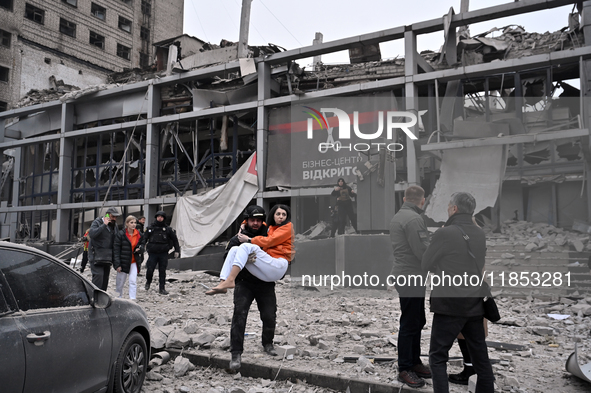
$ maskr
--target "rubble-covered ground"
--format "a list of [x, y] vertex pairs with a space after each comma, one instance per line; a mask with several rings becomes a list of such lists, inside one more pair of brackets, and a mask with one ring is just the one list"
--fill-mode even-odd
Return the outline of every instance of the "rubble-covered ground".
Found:
[[[381, 358], [396, 358], [396, 337], [398, 329], [399, 307], [396, 291], [354, 289], [310, 290], [287, 277], [276, 286], [278, 305], [276, 346], [296, 346], [296, 355], [287, 359], [269, 357], [263, 352], [260, 343], [261, 325], [255, 303], [250, 309], [243, 362], [256, 363], [339, 375], [344, 378], [367, 380], [390, 384], [398, 390], [396, 362], [365, 363], [345, 362], [345, 357], [366, 355]], [[525, 346], [520, 350], [503, 350], [488, 348], [496, 379], [497, 391], [518, 392], [586, 392], [591, 390], [591, 385], [565, 371], [565, 363], [577, 342], [581, 364], [591, 363], [591, 344], [589, 340], [591, 325], [591, 298], [558, 298], [554, 301], [529, 297], [525, 298], [497, 298], [503, 319], [498, 324], [489, 324], [488, 340]], [[229, 331], [233, 307], [231, 290], [226, 295], [205, 296], [202, 284], [213, 286], [218, 279], [202, 272], [187, 272], [169, 271], [168, 297], [157, 293], [157, 271], [150, 291], [144, 291], [145, 276], [138, 277], [138, 303], [144, 308], [152, 326], [153, 354], [169, 347], [229, 359]], [[332, 390], [309, 385], [304, 382], [276, 381], [243, 377], [212, 367], [194, 367], [174, 356], [168, 363], [152, 368], [144, 387], [143, 392], [207, 392], [212, 393], [237, 392], [328, 392]], [[428, 312], [422, 340], [422, 353], [428, 354], [431, 318]], [[448, 372], [461, 372], [460, 360], [452, 360]], [[451, 392], [468, 392], [468, 387], [450, 384]], [[547, 314], [569, 315], [565, 320], [555, 320]], [[459, 358], [459, 348], [455, 344], [449, 356]], [[114, 273], [107, 292], [114, 294]], [[417, 391], [430, 391], [430, 379], [425, 387]]]

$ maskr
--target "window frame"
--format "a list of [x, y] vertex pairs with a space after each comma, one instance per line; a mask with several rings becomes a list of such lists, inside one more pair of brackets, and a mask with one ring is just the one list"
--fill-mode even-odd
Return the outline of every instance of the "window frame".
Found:
[[[60, 33], [64, 34], [73, 38], [76, 38], [76, 33], [77, 27], [76, 23], [70, 21], [64, 18], [60, 18], [59, 27], [59, 29]], [[71, 34], [68, 32], [69, 30]]]
[[[116, 52], [117, 56], [126, 60], [130, 61], [131, 59], [131, 48], [126, 46], [119, 43], [117, 43], [117, 47]], [[127, 54], [127, 57], [122, 55]]]
[[[118, 28], [121, 30], [126, 32], [130, 34], [132, 33], [132, 21], [120, 15], [118, 18]], [[128, 26], [129, 28], [129, 30], [127, 30], [123, 27]]]
[[141, 0], [141, 11], [143, 15], [147, 15], [150, 16], [151, 14], [151, 1], [149, 0]]
[[26, 3], [25, 10], [25, 18], [42, 25], [44, 25], [45, 10], [28, 3]]
[[[2, 29], [0, 29], [0, 46], [6, 47], [7, 48], [11, 48], [12, 40], [12, 33]], [[5, 39], [7, 42], [7, 44], [4, 43]]]
[[[91, 5], [91, 15], [96, 18], [103, 21], [106, 21], [106, 15], [107, 9], [96, 3], [92, 2]], [[99, 12], [101, 12], [102, 10], [103, 16], [101, 19]]]
[[[105, 50], [106, 41], [105, 36], [98, 34], [98, 33], [91, 30], [90, 32], [89, 30], [89, 44], [100, 49]], [[95, 36], [95, 40], [100, 41], [98, 37], [102, 38], [102, 46], [97, 45], [91, 41], [93, 41], [93, 35]]]
[[77, 0], [62, 0], [62, 2], [67, 4], [68, 5], [72, 7], [77, 8]]
[[4, 75], [6, 75], [6, 79], [0, 79], [0, 82], [9, 83], [10, 79], [10, 68], [2, 66], [0, 66], [0, 77]]
[[141, 26], [140, 29], [140, 39], [147, 41], [149, 41], [150, 35], [150, 29], [143, 26]]

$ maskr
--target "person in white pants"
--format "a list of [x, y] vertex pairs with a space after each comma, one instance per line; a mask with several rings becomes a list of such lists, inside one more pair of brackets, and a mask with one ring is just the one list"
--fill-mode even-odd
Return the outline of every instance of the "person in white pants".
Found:
[[113, 268], [117, 271], [116, 282], [116, 291], [119, 297], [122, 297], [125, 283], [129, 277], [129, 299], [136, 299], [137, 285], [137, 277], [143, 257], [143, 239], [141, 234], [136, 228], [137, 219], [133, 216], [128, 216], [125, 221], [125, 230], [118, 233], [115, 237], [113, 245]]
[[[241, 233], [237, 235], [242, 244], [238, 247], [233, 247], [228, 254], [224, 262], [220, 275], [221, 283], [205, 293], [208, 295], [226, 293], [228, 289], [235, 287], [235, 279], [242, 269], [246, 268], [251, 274], [263, 281], [270, 282], [281, 279], [285, 273], [294, 253], [293, 246], [293, 226], [289, 219], [289, 208], [284, 205], [275, 205], [270, 212], [269, 229], [266, 237], [258, 236], [251, 238]], [[250, 263], [249, 256], [252, 252], [256, 256]]]

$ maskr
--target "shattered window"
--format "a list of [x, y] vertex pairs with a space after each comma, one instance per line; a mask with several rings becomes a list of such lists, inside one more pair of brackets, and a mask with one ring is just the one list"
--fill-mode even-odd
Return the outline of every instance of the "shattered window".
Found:
[[25, 12], [25, 16], [26, 18], [31, 20], [40, 24], [44, 24], [44, 17], [45, 11], [30, 4], [26, 4]]
[[9, 72], [10, 72], [9, 68], [4, 67], [0, 66], [0, 81], [7, 82], [9, 81]]
[[90, 44], [95, 46], [101, 49], [105, 49], [105, 37], [99, 34], [92, 31], [90, 31], [89, 42]]
[[106, 9], [98, 4], [92, 3], [91, 6], [91, 14], [95, 17], [104, 21], [106, 18]]
[[30, 145], [23, 151], [22, 165], [20, 182], [21, 186], [20, 195], [20, 205], [25, 206], [48, 204], [54, 203], [57, 197], [59, 174], [59, 141], [55, 141]]
[[60, 26], [59, 28], [61, 33], [65, 34], [72, 37], [76, 37], [76, 24], [72, 22], [66, 20], [62, 18], [60, 18]]
[[122, 30], [127, 31], [125, 32], [131, 33], [132, 26], [132, 22], [129, 20], [121, 16], [119, 16], [118, 27]]
[[8, 32], [0, 29], [0, 45], [10, 48], [11, 44], [11, 33]]
[[108, 200], [134, 199], [143, 198], [144, 175], [145, 129], [137, 128], [134, 130], [129, 130], [84, 137], [76, 140], [72, 169], [72, 178], [73, 184], [71, 192], [71, 202], [87, 202], [103, 200], [108, 190]]
[[120, 44], [117, 44], [117, 56], [121, 57], [127, 60], [130, 60], [131, 50], [130, 48]]

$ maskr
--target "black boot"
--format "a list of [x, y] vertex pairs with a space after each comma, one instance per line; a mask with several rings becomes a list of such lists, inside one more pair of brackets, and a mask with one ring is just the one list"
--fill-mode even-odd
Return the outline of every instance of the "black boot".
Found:
[[230, 362], [229, 365], [229, 369], [234, 370], [238, 370], [241, 366], [241, 354], [239, 353], [232, 353], [232, 357]]
[[476, 374], [473, 367], [469, 365], [464, 365], [464, 369], [458, 374], [450, 374], [448, 377], [449, 382], [456, 384], [464, 385], [468, 385], [470, 376]]

